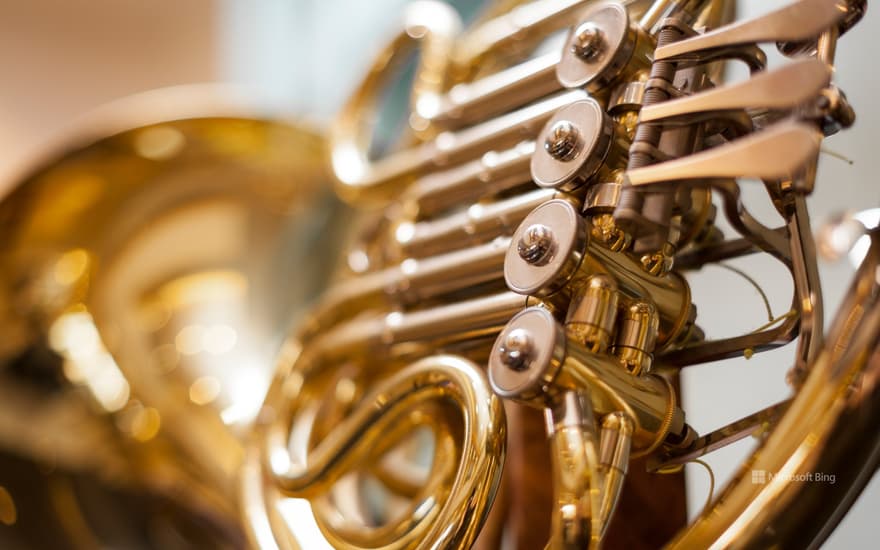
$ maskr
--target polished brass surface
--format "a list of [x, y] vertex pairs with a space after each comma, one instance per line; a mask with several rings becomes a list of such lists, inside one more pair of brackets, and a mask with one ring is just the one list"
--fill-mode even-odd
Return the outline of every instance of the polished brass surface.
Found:
[[[864, 2], [804, 0], [756, 19], [732, 23], [733, 2], [703, 0], [638, 2], [541, 0], [496, 11], [463, 32], [437, 2], [413, 2], [404, 16], [403, 33], [391, 43], [338, 118], [331, 146], [340, 194], [351, 202], [384, 204], [384, 214], [349, 257], [357, 260], [289, 340], [289, 354], [282, 355], [243, 478], [244, 511], [252, 542], [262, 547], [301, 548], [306, 524], [339, 548], [461, 547], [474, 541], [482, 549], [529, 539], [511, 522], [548, 515], [548, 548], [581, 548], [615, 544], [615, 509], [627, 507], [631, 463], [644, 464], [655, 478], [762, 427], [769, 436], [746, 467], [764, 459], [777, 472], [796, 455], [796, 440], [783, 427], [806, 426], [808, 395], [844, 396], [845, 382], [815, 382], [829, 363], [868, 373], [865, 355], [842, 362], [852, 348], [823, 339], [821, 296], [805, 198], [815, 185], [815, 165], [822, 138], [853, 124], [853, 110], [831, 82], [837, 40], [864, 12]], [[678, 368], [772, 348], [799, 338], [790, 380], [796, 397], [702, 436], [687, 424], [676, 388]], [[770, 254], [792, 273], [792, 311], [755, 332], [707, 341], [684, 272], [758, 250]], [[822, 508], [821, 526], [800, 537], [790, 530], [805, 515], [782, 511], [767, 488], [751, 486], [741, 475], [707, 511], [671, 543], [675, 547], [760, 547], [782, 528], [792, 540], [821, 540], [841, 515], [836, 505]], [[527, 426], [515, 403], [545, 411], [548, 472], [508, 471], [499, 490], [497, 474], [505, 420], [494, 412], [479, 452], [465, 452], [469, 439], [450, 420], [450, 414], [466, 426], [479, 414], [474, 402], [457, 396], [441, 412], [423, 376], [448, 377], [449, 352], [458, 356], [484, 404], [494, 403], [478, 365], [486, 363], [491, 390], [506, 401], [512, 465], [536, 459], [519, 440]], [[386, 64], [408, 48], [414, 28], [427, 46], [416, 80], [437, 86], [412, 88], [410, 139], [390, 153], [368, 160], [364, 121], [372, 119], [379, 84], [392, 75]], [[784, 222], [778, 229], [760, 224], [743, 203], [740, 178], [760, 179]], [[425, 449], [433, 450], [433, 460], [406, 455], [403, 432], [426, 428]], [[811, 57], [768, 69], [762, 42]], [[519, 489], [536, 484], [553, 485], [552, 497], [524, 512]], [[745, 61], [752, 78], [725, 86], [721, 60]], [[494, 471], [479, 489], [459, 483], [451, 472]], [[312, 503], [308, 519], [294, 519], [280, 510], [305, 497]], [[539, 50], [542, 40], [567, 28], [561, 51]], [[866, 453], [857, 466], [853, 484], [862, 484], [873, 463]], [[738, 235], [726, 240], [714, 222], [719, 211]], [[852, 302], [842, 308], [841, 319], [870, 315]], [[831, 443], [796, 456], [830, 457]], [[483, 539], [474, 538], [488, 516]], [[640, 518], [616, 517], [637, 526]], [[487, 517], [496, 489], [501, 495]], [[449, 379], [453, 396], [462, 389]]]
[[[319, 134], [303, 127], [255, 118], [247, 103], [219, 89], [201, 88], [153, 92], [114, 104], [83, 119], [26, 171], [0, 203], [0, 394], [0, 455], [34, 463], [33, 477], [65, 506], [54, 513], [31, 507], [22, 513], [62, 518], [53, 547], [165, 547], [173, 540], [182, 547], [243, 547], [246, 541], [236, 519], [236, 480], [243, 456], [243, 443], [270, 381], [273, 359], [288, 326], [322, 287], [335, 261], [331, 254], [314, 255], [316, 248], [343, 242], [344, 232], [329, 222], [342, 211], [329, 190], [324, 163], [325, 143]], [[29, 518], [23, 518], [22, 530], [8, 543], [40, 546], [38, 532], [28, 531]]]
[[[114, 489], [111, 502], [147, 491], [174, 505], [178, 523], [208, 526], [207, 544], [284, 549], [618, 547], [725, 548], [812, 547], [823, 542], [878, 466], [880, 238], [877, 228], [846, 224], [824, 249], [840, 256], [858, 238], [869, 238], [868, 254], [828, 334], [806, 198], [814, 188], [823, 138], [853, 125], [855, 111], [833, 82], [835, 54], [867, 6], [863, 1], [803, 0], [748, 21], [735, 21], [732, 0], [499, 2], [466, 30], [451, 7], [435, 0], [408, 3], [398, 28], [330, 129], [328, 158], [340, 197], [362, 212], [353, 224], [321, 186], [324, 145], [318, 136], [278, 124], [229, 118], [166, 119], [117, 130], [67, 152], [31, 175], [0, 206], [3, 311], [1, 409], [27, 415], [37, 397], [15, 398], [22, 364], [32, 372], [48, 361], [61, 416], [38, 417], [40, 432], [56, 433], [53, 448], [67, 477], [49, 481], [49, 492], [76, 510], [76, 482], [85, 474]], [[795, 341], [788, 399], [700, 435], [687, 421], [678, 388], [680, 369], [724, 358], [745, 357]], [[791, 275], [791, 309], [751, 332], [711, 340], [696, 309], [717, 307], [710, 299], [695, 305], [688, 276], [703, 267], [756, 252], [768, 254]], [[758, 446], [735, 477], [686, 525], [681, 466], [749, 435], [758, 437]], [[403, 135], [385, 152], [373, 144], [383, 87], [393, 85], [405, 56], [419, 51]], [[18, 430], [0, 431], [7, 452], [45, 461], [45, 449]], [[782, 223], [770, 228], [750, 213], [753, 198], [741, 186], [763, 191]], [[332, 278], [326, 269], [339, 249], [344, 225], [358, 228]], [[786, 478], [820, 473], [839, 475], [840, 484], [787, 483]], [[723, 64], [746, 63], [748, 78], [725, 85]], [[80, 420], [88, 439], [65, 437], [64, 415]], [[273, 374], [247, 366], [265, 363], [279, 348]], [[767, 57], [766, 43], [797, 59]], [[755, 470], [773, 473], [766, 483], [753, 483]], [[4, 494], [0, 491], [0, 520], [10, 515]], [[293, 325], [307, 298], [320, 296]]]
[[600, 352], [607, 350], [613, 335], [618, 312], [619, 294], [614, 279], [604, 274], [597, 274], [590, 277], [581, 288], [573, 299], [566, 317], [565, 326], [567, 334], [593, 351]]

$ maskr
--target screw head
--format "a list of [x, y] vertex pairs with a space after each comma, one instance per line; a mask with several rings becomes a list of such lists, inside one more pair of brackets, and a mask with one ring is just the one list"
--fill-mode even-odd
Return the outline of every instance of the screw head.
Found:
[[575, 157], [580, 147], [580, 135], [577, 128], [572, 122], [566, 120], [562, 120], [555, 123], [550, 129], [545, 140], [544, 145], [545, 150], [555, 159], [561, 161], [568, 161]]
[[572, 51], [584, 60], [589, 60], [595, 57], [600, 53], [603, 43], [602, 31], [593, 22], [586, 22], [581, 25], [575, 30]]
[[498, 350], [502, 364], [515, 371], [523, 371], [528, 369], [533, 351], [533, 344], [531, 336], [525, 329], [518, 328], [511, 331], [507, 334]]
[[555, 238], [551, 229], [543, 224], [533, 224], [526, 229], [517, 244], [517, 251], [520, 257], [528, 263], [534, 265], [541, 265], [549, 260], [555, 248]]

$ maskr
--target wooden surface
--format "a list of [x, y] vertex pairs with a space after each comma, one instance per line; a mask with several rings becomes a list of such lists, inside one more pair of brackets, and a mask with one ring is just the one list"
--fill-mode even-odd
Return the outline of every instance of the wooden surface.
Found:
[[[544, 548], [549, 538], [553, 491], [549, 450], [541, 411], [506, 402], [508, 426], [508, 452], [501, 489], [488, 521], [475, 548], [482, 550], [535, 550]], [[643, 460], [632, 461], [622, 495], [604, 545], [604, 549], [656, 549], [672, 538], [686, 523], [686, 497], [683, 473], [673, 474], [647, 474]]]

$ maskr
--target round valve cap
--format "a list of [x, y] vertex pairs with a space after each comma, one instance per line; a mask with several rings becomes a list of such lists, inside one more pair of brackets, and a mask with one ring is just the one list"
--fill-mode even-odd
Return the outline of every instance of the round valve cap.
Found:
[[[585, 222], [571, 203], [563, 199], [554, 199], [539, 206], [526, 217], [517, 229], [505, 256], [504, 267], [505, 282], [512, 291], [525, 295], [548, 296], [563, 288], [571, 276], [577, 269], [583, 256], [587, 238]], [[531, 253], [539, 244], [541, 248], [541, 255]]]
[[557, 66], [557, 78], [562, 85], [568, 88], [577, 88], [586, 86], [589, 91], [595, 91], [605, 86], [625, 67], [634, 49], [634, 41], [630, 35], [629, 18], [625, 7], [619, 2], [600, 2], [584, 13], [580, 24], [575, 25], [567, 37], [560, 62]]
[[[489, 379], [493, 390], [502, 397], [527, 400], [536, 398], [542, 395], [546, 387], [554, 380], [564, 358], [566, 341], [563, 330], [548, 310], [541, 307], [531, 307], [520, 312], [511, 319], [496, 341], [489, 359]], [[526, 353], [512, 357], [510, 346], [515, 346]]]
[[555, 188], [568, 191], [579, 186], [598, 171], [605, 159], [609, 150], [613, 134], [613, 124], [611, 118], [607, 116], [600, 105], [592, 97], [575, 102], [560, 109], [546, 124], [538, 137], [536, 150], [531, 159], [531, 174], [534, 181], [541, 187]]

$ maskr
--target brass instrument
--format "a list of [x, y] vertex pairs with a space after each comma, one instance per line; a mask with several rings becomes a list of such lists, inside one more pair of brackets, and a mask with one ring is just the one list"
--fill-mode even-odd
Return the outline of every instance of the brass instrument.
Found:
[[[825, 540], [874, 473], [880, 456], [880, 303], [880, 230], [846, 217], [814, 240], [805, 198], [813, 191], [823, 138], [852, 126], [855, 112], [833, 80], [836, 43], [866, 12], [865, 0], [797, 0], [753, 19], [736, 20], [733, 0], [546, 0], [498, 2], [466, 30], [452, 7], [436, 0], [415, 0], [403, 10], [401, 26], [339, 114], [325, 145], [314, 133], [274, 123], [226, 117], [183, 120], [175, 116], [113, 128], [88, 146], [59, 156], [0, 203], [1, 326], [0, 391], [18, 393], [21, 377], [43, 372], [58, 400], [76, 394], [60, 417], [79, 412], [100, 444], [73, 439], [52, 469], [153, 499], [139, 505], [152, 512], [174, 502], [175, 541], [197, 546], [279, 549], [530, 548], [724, 548], [815, 547]], [[704, 434], [688, 421], [678, 382], [682, 369], [726, 358], [747, 357], [797, 341], [790, 374], [791, 397]], [[705, 267], [760, 253], [774, 260], [792, 278], [791, 310], [750, 333], [720, 338], [707, 336], [688, 277]], [[759, 444], [731, 481], [691, 523], [686, 518], [682, 465], [751, 435]], [[825, 331], [816, 251], [842, 256], [859, 238], [871, 243], [835, 320]], [[405, 136], [386, 152], [375, 137], [380, 98], [417, 51]], [[56, 521], [71, 539], [101, 527], [69, 479], [62, 499], [77, 521]], [[46, 461], [40, 444], [15, 430], [0, 435], [5, 451]], [[247, 333], [257, 364], [241, 372], [223, 370], [224, 358]], [[752, 214], [745, 188], [764, 189], [780, 221], [773, 227]], [[322, 160], [333, 169], [336, 194], [360, 215], [349, 225], [349, 211], [324, 194]], [[279, 348], [274, 375], [258, 389], [244, 387]], [[728, 65], [745, 67], [749, 78], [725, 83]], [[328, 288], [323, 284], [344, 240], [346, 252]], [[834, 476], [835, 483], [792, 483], [814, 475]], [[768, 63], [767, 48], [775, 46], [785, 59]], [[239, 385], [241, 402], [218, 397]], [[0, 408], [0, 420], [29, 414]], [[91, 345], [82, 361], [82, 335]]]
[[[407, 5], [399, 32], [381, 53], [331, 128], [330, 143], [338, 194], [357, 208], [382, 208], [369, 231], [349, 250], [347, 271], [288, 340], [245, 461], [242, 480], [243, 516], [252, 544], [264, 548], [514, 548], [659, 547], [681, 548], [805, 546], [822, 542], [872, 473], [877, 463], [875, 380], [878, 370], [877, 233], [866, 229], [874, 243], [834, 324], [825, 336], [815, 249], [804, 198], [812, 191], [822, 138], [852, 125], [854, 112], [831, 78], [837, 39], [863, 16], [865, 1], [801, 0], [751, 20], [733, 21], [733, 3], [724, 0], [639, 2], [539, 0], [496, 13], [464, 31], [451, 7], [428, 0]], [[707, 434], [699, 434], [687, 421], [677, 386], [681, 368], [775, 348], [797, 339], [796, 359], [789, 376], [793, 397]], [[720, 261], [766, 252], [792, 275], [791, 311], [752, 333], [720, 339], [705, 336], [694, 302], [686, 274]], [[754, 433], [761, 444], [722, 493], [688, 526], [683, 511], [681, 465]], [[408, 141], [391, 153], [374, 154], [375, 110], [383, 88], [393, 83], [400, 61], [419, 51], [410, 102]], [[759, 223], [741, 197], [741, 186], [763, 186], [783, 223], [776, 227]], [[808, 486], [783, 480], [813, 472], [833, 473], [847, 485]], [[744, 64], [750, 74], [745, 81], [723, 84], [724, 63]], [[767, 43], [792, 59], [768, 68]], [[563, 45], [541, 50], [541, 43], [564, 29]], [[751, 472], [771, 472], [771, 481], [754, 484]]]
[[237, 520], [236, 483], [245, 438], [271, 378], [273, 359], [286, 332], [336, 263], [333, 255], [316, 250], [341, 246], [345, 229], [331, 221], [344, 211], [328, 189], [324, 141], [314, 129], [260, 118], [244, 95], [222, 88], [194, 86], [147, 93], [111, 105], [85, 117], [43, 152], [37, 169], [30, 168], [0, 205], [0, 483], [4, 495], [0, 545], [4, 548], [241, 548], [246, 542]]

